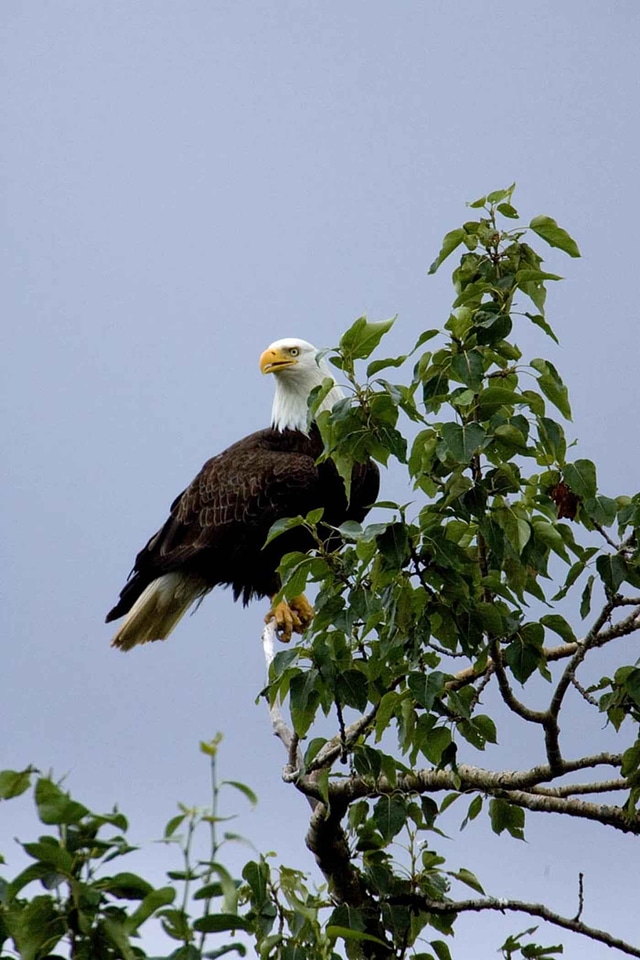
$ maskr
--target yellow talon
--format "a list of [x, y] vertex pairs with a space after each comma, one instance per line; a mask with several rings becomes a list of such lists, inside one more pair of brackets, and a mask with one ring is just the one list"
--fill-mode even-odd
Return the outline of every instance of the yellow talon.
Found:
[[275, 620], [278, 637], [283, 642], [289, 642], [293, 632], [302, 634], [307, 625], [311, 622], [314, 614], [314, 609], [303, 594], [292, 599], [288, 602], [284, 600], [273, 606], [265, 618], [266, 623]]

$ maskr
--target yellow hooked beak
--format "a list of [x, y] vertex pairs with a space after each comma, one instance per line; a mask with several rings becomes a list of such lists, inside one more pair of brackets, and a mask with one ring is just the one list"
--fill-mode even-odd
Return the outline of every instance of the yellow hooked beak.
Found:
[[297, 364], [298, 360], [287, 352], [281, 349], [267, 348], [260, 357], [260, 369], [263, 374], [274, 373], [284, 368]]

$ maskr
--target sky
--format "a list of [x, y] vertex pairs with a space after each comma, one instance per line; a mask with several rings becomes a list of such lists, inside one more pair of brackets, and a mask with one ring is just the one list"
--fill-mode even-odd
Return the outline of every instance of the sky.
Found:
[[[222, 730], [221, 774], [251, 784], [261, 800], [257, 811], [241, 816], [237, 829], [290, 865], [317, 875], [303, 842], [308, 809], [279, 776], [286, 758], [256, 697], [265, 681], [260, 635], [265, 603], [244, 609], [218, 590], [167, 641], [122, 654], [109, 648], [111, 629], [103, 623], [139, 549], [164, 520], [170, 503], [208, 457], [269, 421], [273, 383], [258, 372], [258, 356], [273, 339], [294, 335], [330, 347], [357, 316], [398, 317], [384, 353], [405, 352], [422, 329], [445, 323], [452, 297], [448, 269], [426, 276], [444, 233], [468, 218], [465, 202], [517, 180], [514, 203], [524, 218], [550, 214], [578, 240], [584, 258], [574, 262], [548, 251], [547, 265], [567, 278], [549, 294], [548, 314], [562, 341], [558, 349], [535, 327], [517, 332], [523, 350], [553, 360], [570, 388], [579, 455], [598, 461], [601, 489], [609, 495], [635, 492], [640, 465], [637, 431], [639, 327], [637, 317], [638, 134], [640, 10], [633, 0], [541, 0], [537, 5], [466, 0], [270, 1], [3, 0], [0, 9], [2, 250], [0, 257], [2, 316], [0, 363], [4, 432], [1, 719], [0, 768], [38, 767], [63, 777], [75, 797], [103, 811], [116, 803], [131, 817], [133, 838], [147, 844], [161, 835], [178, 802], [207, 804], [208, 769], [197, 745]], [[575, 913], [578, 870], [587, 871], [585, 921], [634, 939], [638, 880], [634, 842], [598, 828], [530, 817], [529, 843], [494, 837], [478, 821], [450, 843], [451, 865], [475, 869], [491, 893], [548, 901], [562, 913]], [[457, 960], [492, 957], [507, 932], [530, 926], [523, 917], [461, 919], [456, 937]], [[13, 837], [31, 840], [38, 832], [28, 798], [0, 809], [0, 848], [11, 865], [19, 860]], [[565, 943], [565, 956], [595, 960], [603, 949], [547, 929], [544, 943]], [[170, 857], [162, 846], [150, 846], [137, 868], [160, 876]], [[513, 765], [539, 760], [535, 745], [508, 741], [504, 745]], [[403, 482], [395, 472], [383, 477], [382, 495], [402, 500]]]

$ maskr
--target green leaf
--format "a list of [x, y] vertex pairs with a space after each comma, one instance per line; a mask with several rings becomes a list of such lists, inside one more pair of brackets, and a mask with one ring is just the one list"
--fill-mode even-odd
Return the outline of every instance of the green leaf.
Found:
[[443, 424], [440, 431], [447, 450], [456, 462], [463, 463], [468, 463], [486, 438], [486, 433], [480, 424], [473, 422], [462, 426], [455, 423], [447, 423]]
[[483, 357], [479, 350], [471, 350], [456, 355], [451, 362], [450, 371], [451, 378], [468, 386], [475, 391], [479, 389], [483, 379], [484, 367]]
[[564, 540], [560, 532], [554, 524], [543, 521], [536, 521], [533, 525], [534, 536], [537, 541], [552, 550], [565, 560], [565, 562], [569, 562], [569, 556], [566, 550]]
[[490, 636], [498, 637], [502, 635], [504, 631], [504, 620], [498, 608], [493, 603], [485, 602], [477, 602], [475, 612], [480, 621], [483, 630], [487, 632]]
[[497, 207], [498, 212], [499, 212], [504, 216], [511, 219], [517, 219], [519, 215], [517, 211], [511, 204], [507, 203], [500, 203]]
[[54, 869], [65, 876], [70, 876], [72, 872], [74, 863], [74, 859], [71, 853], [62, 847], [52, 838], [43, 838], [42, 842], [28, 843], [24, 843], [23, 848], [28, 855]]
[[230, 786], [242, 793], [252, 806], [256, 806], [258, 802], [258, 798], [254, 791], [244, 783], [233, 780], [223, 780], [220, 784]]
[[372, 361], [368, 364], [366, 372], [367, 377], [371, 377], [382, 370], [390, 367], [397, 368], [401, 366], [407, 360], [407, 355], [398, 356], [400, 357], [380, 359]]
[[257, 907], [260, 908], [268, 901], [268, 887], [270, 871], [268, 865], [263, 858], [259, 861], [249, 861], [244, 867], [242, 871], [242, 876], [247, 882], [251, 890], [252, 895], [252, 899]]
[[585, 586], [581, 597], [580, 610], [580, 615], [583, 620], [590, 613], [591, 604], [592, 590], [595, 579], [595, 575], [590, 575]]
[[479, 416], [484, 419], [490, 417], [502, 407], [507, 406], [512, 406], [523, 401], [519, 394], [511, 388], [493, 385], [488, 387], [479, 394], [478, 398]]
[[451, 954], [448, 946], [446, 942], [441, 940], [430, 940], [430, 945], [434, 951], [438, 960], [452, 960]]
[[101, 923], [101, 933], [106, 940], [109, 946], [116, 947], [118, 952], [114, 955], [123, 960], [137, 960], [136, 956], [130, 944], [127, 926], [128, 922], [126, 918], [105, 917]]
[[597, 496], [586, 499], [583, 504], [583, 508], [591, 520], [603, 526], [607, 527], [612, 525], [616, 519], [618, 508], [616, 501], [608, 497], [601, 495], [595, 495]]
[[514, 448], [522, 452], [526, 451], [526, 436], [515, 425], [507, 423], [499, 425], [493, 433], [497, 440]]
[[40, 820], [46, 824], [66, 825], [77, 823], [89, 814], [89, 810], [81, 804], [71, 799], [69, 795], [61, 790], [57, 785], [47, 778], [42, 778], [37, 781], [34, 794]]
[[365, 710], [368, 702], [368, 684], [367, 679], [361, 671], [356, 669], [350, 669], [338, 673], [336, 680], [336, 693], [339, 700], [343, 705], [352, 707], [362, 712]]
[[523, 685], [544, 660], [541, 650], [542, 642], [532, 642], [533, 637], [521, 628], [505, 649], [505, 659], [515, 678]]
[[542, 392], [547, 398], [562, 414], [567, 420], [571, 420], [572, 416], [567, 389], [564, 385], [560, 385], [553, 377], [543, 375], [538, 378], [538, 384]]
[[640, 669], [636, 667], [631, 669], [625, 668], [616, 672], [616, 680], [620, 674], [622, 674], [621, 681], [621, 685], [636, 705], [640, 705]]
[[182, 823], [186, 819], [186, 814], [178, 814], [167, 822], [164, 833], [164, 839], [167, 839], [171, 837], [175, 831]]
[[437, 766], [441, 763], [444, 754], [452, 742], [451, 734], [448, 728], [440, 726], [436, 726], [431, 729], [425, 739], [420, 744], [420, 749], [430, 762]]
[[580, 252], [576, 243], [570, 235], [562, 228], [557, 223], [553, 218], [541, 215], [532, 219], [529, 225], [531, 229], [551, 246], [561, 249], [572, 257], [576, 258], [580, 257]]
[[142, 900], [149, 893], [153, 890], [152, 884], [135, 874], [127, 872], [122, 872], [110, 877], [104, 877], [96, 881], [96, 886], [100, 889], [105, 891], [118, 898], [130, 900]]
[[47, 895], [40, 895], [33, 898], [22, 907], [19, 912], [12, 912], [7, 918], [7, 926], [19, 952], [19, 956], [24, 960], [40, 960], [53, 950], [67, 931], [67, 923], [59, 911], [52, 897]]
[[470, 822], [477, 818], [482, 809], [483, 803], [483, 797], [480, 795], [476, 795], [471, 802], [468, 809], [467, 814], [462, 822], [460, 829], [462, 831], [468, 824]]
[[319, 409], [323, 402], [331, 391], [335, 386], [335, 380], [331, 377], [325, 377], [321, 384], [312, 389], [307, 399], [308, 419], [310, 421], [316, 418]]
[[300, 516], [289, 518], [281, 518], [274, 523], [271, 527], [264, 545], [264, 548], [276, 538], [286, 531], [296, 527], [303, 526], [305, 522], [304, 518]]
[[[231, 914], [235, 914], [237, 911], [239, 895], [238, 894], [238, 886], [226, 868], [220, 864], [211, 861], [208, 866], [211, 873], [215, 873], [219, 879], [219, 883], [223, 896], [223, 913]], [[194, 896], [194, 899], [204, 899], [206, 895], [201, 888]]]
[[620, 771], [622, 777], [628, 777], [637, 771], [640, 766], [640, 741], [636, 740], [634, 744], [623, 753]]
[[318, 672], [315, 668], [292, 677], [290, 684], [290, 706], [292, 719], [295, 731], [301, 737], [305, 736], [314, 719], [320, 700], [319, 693], [316, 687]]
[[429, 711], [432, 709], [435, 701], [444, 691], [445, 675], [438, 671], [432, 671], [427, 673], [419, 672], [411, 673], [408, 678], [408, 687], [414, 699], [420, 706]]
[[385, 569], [392, 569], [399, 570], [403, 568], [409, 557], [409, 540], [406, 525], [400, 522], [396, 522], [388, 525], [384, 531], [375, 538], [382, 558]]
[[[477, 878], [472, 872], [465, 868], [461, 868], [460, 870], [451, 873], [451, 875], [479, 893], [483, 895], [485, 892], [481, 884]], [[474, 799], [481, 799], [479, 796]]]
[[390, 841], [405, 825], [407, 818], [406, 804], [403, 799], [385, 795], [378, 799], [373, 810], [372, 820], [385, 841]]
[[462, 243], [466, 235], [463, 228], [458, 228], [447, 233], [443, 239], [441, 249], [438, 255], [429, 268], [428, 274], [434, 274], [451, 253]]
[[552, 614], [541, 616], [540, 621], [543, 625], [557, 634], [567, 643], [577, 643], [577, 639], [573, 630], [565, 618], [557, 614]]
[[396, 318], [380, 321], [370, 322], [363, 316], [356, 320], [352, 326], [345, 332], [340, 341], [340, 351], [346, 358], [350, 360], [367, 358], [378, 345], [383, 336], [389, 331]]
[[176, 895], [176, 890], [172, 887], [167, 886], [160, 888], [151, 890], [144, 898], [133, 914], [128, 917], [126, 923], [126, 928], [129, 933], [135, 933], [141, 925], [159, 909], [172, 903]]
[[487, 196], [487, 201], [491, 204], [497, 204], [505, 201], [509, 203], [516, 185], [514, 181], [509, 187], [492, 191]]
[[382, 763], [380, 751], [373, 748], [366, 744], [362, 745], [358, 745], [354, 753], [354, 765], [358, 774], [362, 776], [375, 780], [380, 775]]
[[507, 801], [499, 798], [493, 798], [490, 802], [490, 806], [489, 810], [491, 825], [494, 832], [499, 835], [505, 830], [513, 836], [514, 838], [524, 840], [524, 831], [525, 815], [523, 809], [511, 804]]
[[422, 345], [440, 334], [442, 332], [437, 328], [431, 328], [422, 332], [419, 336], [414, 346], [410, 352], [409, 356], [413, 355]]
[[516, 282], [523, 286], [532, 282], [539, 283], [549, 280], [554, 281], [558, 281], [563, 279], [561, 276], [543, 271], [537, 268], [518, 270], [516, 277]]
[[559, 345], [559, 340], [551, 327], [541, 314], [532, 314], [525, 311], [525, 315], [537, 326], [541, 329], [552, 339]]
[[601, 578], [605, 586], [610, 592], [615, 594], [628, 575], [628, 569], [625, 559], [619, 554], [612, 555], [601, 555], [596, 560], [596, 567]]
[[596, 469], [592, 461], [584, 459], [580, 459], [572, 463], [566, 464], [563, 471], [564, 479], [567, 484], [576, 495], [586, 499], [595, 497], [597, 492]]
[[497, 744], [497, 731], [496, 726], [491, 716], [479, 714], [474, 716], [471, 721], [485, 741], [493, 744]]
[[0, 771], [0, 799], [5, 800], [21, 795], [29, 788], [31, 780], [31, 775], [34, 771], [33, 767], [28, 767], [22, 771], [6, 770]]

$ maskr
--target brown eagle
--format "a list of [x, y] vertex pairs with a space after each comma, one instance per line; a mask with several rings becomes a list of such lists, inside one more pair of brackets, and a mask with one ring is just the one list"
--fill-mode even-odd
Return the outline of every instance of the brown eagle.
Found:
[[[310, 392], [332, 375], [315, 348], [304, 340], [289, 338], [273, 342], [259, 357], [262, 374], [274, 373], [276, 387], [270, 428], [253, 433], [206, 462], [191, 484], [173, 501], [167, 521], [138, 554], [131, 573], [106, 621], [124, 618], [111, 644], [126, 651], [138, 644], [166, 638], [187, 610], [217, 585], [231, 586], [235, 598], [246, 604], [255, 597], [274, 597], [281, 587], [277, 569], [285, 553], [310, 550], [314, 546], [307, 531], [295, 527], [264, 546], [270, 528], [278, 519], [303, 515], [316, 508], [324, 508], [323, 521], [334, 527], [348, 520], [362, 521], [379, 492], [379, 468], [371, 461], [354, 467], [349, 501], [342, 481], [332, 461], [316, 462], [324, 447], [316, 424], [307, 427], [307, 403]], [[271, 608], [266, 620], [275, 619], [281, 639], [290, 639], [292, 631], [301, 632], [314, 612], [303, 596]], [[344, 394], [335, 384], [319, 409], [330, 409]]]

